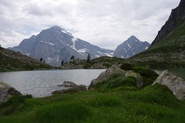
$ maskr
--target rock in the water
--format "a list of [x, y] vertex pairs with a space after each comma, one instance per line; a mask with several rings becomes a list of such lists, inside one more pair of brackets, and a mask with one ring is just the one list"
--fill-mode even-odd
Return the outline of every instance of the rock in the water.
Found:
[[60, 90], [57, 90], [53, 92], [51, 93], [53, 94], [58, 94], [65, 93], [76, 92], [88, 90], [87, 89], [85, 85], [78, 85], [67, 89]]
[[112, 75], [114, 73], [124, 73], [126, 72], [119, 67], [121, 66], [116, 65], [112, 65], [111, 67], [106, 70], [106, 71], [101, 73], [97, 78], [92, 80], [90, 86], [89, 84], [89, 89], [93, 88], [98, 82], [101, 82], [109, 78], [111, 74]]
[[21, 95], [21, 93], [12, 87], [4, 83], [0, 82], [0, 103], [5, 102], [7, 102], [10, 97], [14, 95]]
[[142, 76], [138, 73], [135, 72], [131, 70], [127, 71], [126, 70], [125, 77], [129, 77], [130, 76], [135, 78], [136, 80], [136, 87], [138, 88], [142, 88], [143, 86], [143, 80]]
[[68, 81], [64, 81], [63, 84], [57, 86], [70, 87], [76, 87], [78, 85], [73, 82]]
[[153, 84], [158, 83], [164, 85], [165, 85], [172, 91], [176, 98], [178, 98], [180, 100], [184, 100], [185, 98], [185, 81], [180, 77], [178, 77], [174, 75], [166, 70], [162, 72], [158, 77]]

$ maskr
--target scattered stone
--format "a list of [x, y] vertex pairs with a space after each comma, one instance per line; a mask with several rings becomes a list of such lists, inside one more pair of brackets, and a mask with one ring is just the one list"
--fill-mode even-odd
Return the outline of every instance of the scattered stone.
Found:
[[55, 90], [57, 91], [52, 92], [52, 94], [56, 94], [67, 93], [75, 92], [86, 91], [87, 89], [85, 85], [76, 85], [78, 86], [71, 87], [67, 89], [59, 90]]
[[63, 84], [57, 86], [70, 87], [74, 87], [79, 86], [73, 82], [68, 81], [64, 81]]
[[142, 88], [144, 83], [143, 84], [143, 79], [141, 75], [140, 74], [135, 72], [131, 70], [128, 70], [127, 72], [126, 70], [125, 77], [129, 77], [130, 76], [135, 78], [136, 80], [136, 87], [138, 88]]
[[185, 98], [185, 81], [180, 77], [178, 77], [174, 75], [166, 70], [162, 72], [158, 77], [153, 84], [160, 83], [158, 84], [165, 85], [172, 91], [176, 98], [178, 98], [180, 100], [184, 100]]
[[106, 70], [106, 71], [101, 73], [97, 78], [92, 80], [90, 85], [89, 85], [88, 89], [92, 89], [98, 82], [101, 82], [109, 78], [111, 74], [112, 75], [114, 73], [125, 73], [125, 71], [121, 69], [119, 65], [112, 65], [111, 67]]
[[12, 87], [7, 84], [0, 82], [0, 103], [7, 102], [11, 96], [12, 97], [14, 95], [23, 95], [21, 93]]

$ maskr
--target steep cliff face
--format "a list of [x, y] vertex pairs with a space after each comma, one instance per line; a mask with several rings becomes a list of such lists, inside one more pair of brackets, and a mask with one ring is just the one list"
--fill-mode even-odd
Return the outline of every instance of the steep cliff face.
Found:
[[181, 1], [178, 7], [172, 10], [172, 12], [169, 18], [165, 24], [161, 29], [153, 42], [150, 48], [144, 52], [137, 55], [132, 58], [131, 59], [131, 60], [139, 62], [141, 62], [146, 65], [147, 64], [151, 66], [155, 66], [157, 67], [161, 66], [164, 67], [169, 66], [174, 67], [176, 66], [185, 67], [185, 0], [181, 0]]
[[159, 42], [166, 37], [179, 25], [183, 23], [185, 23], [185, 0], [181, 0], [181, 1], [178, 7], [172, 10], [171, 14], [169, 18], [166, 22], [165, 24], [158, 33], [158, 34], [153, 42], [151, 46], [152, 46]]

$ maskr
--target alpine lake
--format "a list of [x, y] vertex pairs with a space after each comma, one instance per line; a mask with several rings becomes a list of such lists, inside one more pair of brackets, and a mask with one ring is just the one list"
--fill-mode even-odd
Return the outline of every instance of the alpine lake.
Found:
[[6, 83], [22, 93], [23, 95], [30, 94], [34, 97], [41, 97], [50, 96], [52, 92], [56, 90], [65, 89], [65, 87], [57, 86], [60, 85], [65, 81], [71, 81], [78, 85], [82, 84], [83, 85], [89, 86], [90, 82], [94, 79], [98, 77], [101, 72], [105, 71], [105, 69], [79, 69], [77, 70], [47, 70], [31, 71], [27, 71], [7, 72], [0, 72], [0, 81]]
[[[76, 69], [72, 70], [46, 70], [30, 71], [26, 71], [6, 72], [0, 72], [0, 81], [8, 84], [16, 89], [22, 93], [23, 95], [30, 94], [34, 97], [43, 97], [50, 96], [52, 92], [56, 90], [65, 89], [65, 87], [57, 86], [60, 85], [65, 81], [71, 81], [79, 85], [82, 84], [88, 86], [92, 80], [98, 77], [100, 73], [101, 73], [106, 70], [104, 69]], [[179, 76], [185, 79], [185, 68], [169, 68], [167, 70], [178, 76]], [[159, 74], [166, 69], [157, 69], [159, 70], [154, 70]]]

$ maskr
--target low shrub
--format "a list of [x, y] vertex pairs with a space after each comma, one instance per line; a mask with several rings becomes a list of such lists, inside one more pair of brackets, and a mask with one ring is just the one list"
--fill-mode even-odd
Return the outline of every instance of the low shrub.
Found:
[[120, 68], [124, 70], [132, 70], [134, 65], [127, 63], [125, 63], [121, 65]]
[[144, 85], [145, 86], [151, 85], [156, 79], [158, 76], [158, 74], [152, 70], [148, 68], [142, 66], [134, 65], [126, 63], [123, 64], [119, 67], [124, 70], [132, 70], [137, 73], [138, 73], [143, 77]]
[[122, 74], [120, 73], [116, 73], [118, 74], [112, 74], [109, 79], [104, 81], [97, 84], [96, 83], [96, 87], [95, 88], [100, 90], [103, 91], [109, 90], [112, 89], [123, 86], [130, 86], [135, 87], [136, 85], [136, 79], [133, 77], [126, 77]]
[[152, 70], [148, 68], [141, 66], [134, 66], [133, 68], [133, 72], [134, 71], [138, 73], [144, 77], [145, 78], [150, 78], [155, 80], [157, 78], [158, 74]]

